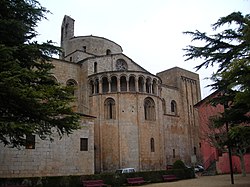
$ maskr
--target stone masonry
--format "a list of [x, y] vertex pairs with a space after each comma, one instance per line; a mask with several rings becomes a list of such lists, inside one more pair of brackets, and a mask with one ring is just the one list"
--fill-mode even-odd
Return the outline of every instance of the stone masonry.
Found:
[[[121, 46], [112, 41], [105, 38], [94, 36], [74, 36], [74, 20], [68, 16], [65, 16], [62, 23], [61, 32], [61, 46], [64, 50], [60, 55], [60, 59], [53, 59], [52, 63], [56, 66], [53, 72], [56, 81], [63, 84], [74, 85], [76, 89], [74, 93], [77, 101], [73, 104], [74, 110], [92, 118], [84, 117], [84, 127], [71, 136], [60, 141], [52, 143], [39, 142], [39, 146], [32, 150], [15, 150], [7, 148], [1, 149], [0, 166], [0, 177], [3, 176], [66, 175], [84, 174], [104, 172], [114, 172], [117, 168], [132, 167], [140, 171], [165, 169], [166, 165], [170, 164], [179, 159], [183, 160], [186, 164], [191, 164], [195, 157], [199, 162], [200, 155], [198, 133], [198, 113], [193, 107], [200, 99], [200, 87], [199, 76], [195, 73], [176, 67], [160, 72], [155, 75], [146, 70], [123, 53]], [[82, 136], [88, 138], [89, 151], [83, 152], [79, 151], [79, 141]], [[64, 169], [59, 171], [60, 167]]]

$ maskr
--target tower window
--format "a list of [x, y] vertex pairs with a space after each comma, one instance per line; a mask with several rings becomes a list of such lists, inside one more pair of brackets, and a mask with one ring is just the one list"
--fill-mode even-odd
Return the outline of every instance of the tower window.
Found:
[[106, 51], [106, 55], [110, 55], [111, 54], [111, 50], [107, 49]]
[[97, 73], [97, 62], [95, 62], [94, 65], [94, 73]]
[[107, 99], [106, 99], [104, 104], [105, 112], [104, 110], [105, 114], [105, 118], [108, 119], [115, 119], [116, 117], [115, 103], [114, 99], [110, 98], [109, 98]]
[[151, 152], [155, 152], [155, 147], [154, 138], [151, 138], [150, 141]]
[[80, 151], [88, 151], [88, 138], [80, 138]]

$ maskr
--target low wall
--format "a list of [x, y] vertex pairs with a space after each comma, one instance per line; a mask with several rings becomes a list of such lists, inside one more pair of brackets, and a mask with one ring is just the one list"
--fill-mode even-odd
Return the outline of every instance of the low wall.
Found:
[[[223, 153], [223, 154], [216, 163], [216, 168], [218, 173], [221, 174], [230, 173], [230, 170], [229, 157], [228, 153]], [[232, 156], [232, 161], [233, 169], [234, 173], [241, 173], [242, 171], [241, 172], [240, 160], [238, 156]], [[250, 173], [250, 154], [245, 154], [247, 155], [244, 155], [245, 166], [247, 174], [248, 173]]]

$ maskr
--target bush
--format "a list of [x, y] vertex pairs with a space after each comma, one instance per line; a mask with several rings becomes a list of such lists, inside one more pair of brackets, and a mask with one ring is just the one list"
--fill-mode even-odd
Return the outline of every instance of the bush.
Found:
[[103, 180], [105, 184], [115, 187], [122, 186], [126, 185], [127, 181], [126, 179], [128, 178], [137, 177], [143, 177], [146, 182], [151, 183], [163, 182], [162, 175], [174, 174], [175, 175], [180, 179], [184, 179], [193, 178], [195, 177], [193, 169], [189, 168], [184, 168], [186, 169], [173, 169], [169, 170], [151, 171], [146, 171], [130, 173], [119, 174], [113, 173], [105, 173], [92, 175], [74, 176], [66, 176], [48, 177], [44, 177], [22, 178], [17, 178], [19, 179], [11, 178], [8, 179], [0, 178], [0, 186], [4, 186], [8, 184], [23, 184], [26, 180], [25, 184], [28, 184], [32, 186], [41, 187], [77, 187], [81, 186], [81, 181], [84, 180], [94, 180], [101, 179]]
[[175, 161], [173, 165], [173, 169], [186, 169], [186, 167], [183, 161], [179, 160]]

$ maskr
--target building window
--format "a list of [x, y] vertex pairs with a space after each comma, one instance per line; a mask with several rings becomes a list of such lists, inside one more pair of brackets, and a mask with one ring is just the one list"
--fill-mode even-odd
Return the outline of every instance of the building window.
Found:
[[69, 26], [68, 22], [65, 27], [65, 35], [67, 38], [68, 30], [68, 24]]
[[26, 146], [25, 144], [26, 149], [35, 149], [35, 135], [34, 135], [28, 134], [30, 135], [26, 135]]
[[76, 90], [77, 82], [75, 80], [71, 79], [69, 79], [66, 83], [67, 86], [72, 87], [72, 95], [76, 95]]
[[114, 99], [110, 98], [109, 98], [107, 99], [106, 99], [104, 104], [105, 106], [104, 105], [105, 111], [104, 111], [105, 113], [105, 118], [108, 119], [114, 119], [116, 118], [115, 103]]
[[175, 158], [175, 149], [173, 149], [173, 158]]
[[155, 120], [155, 104], [153, 99], [148, 97], [148, 99], [147, 97], [144, 101], [144, 108], [145, 120]]
[[86, 52], [86, 46], [83, 46], [83, 51]]
[[146, 81], [146, 91], [147, 93], [151, 93], [151, 80], [148, 78]]
[[166, 114], [166, 102], [164, 98], [163, 97], [162, 102], [163, 113]]
[[88, 138], [80, 138], [80, 151], [88, 151]]
[[135, 88], [135, 77], [131, 76], [130, 78], [129, 76], [129, 91], [136, 91]]
[[112, 78], [111, 76], [111, 92], [117, 92], [117, 77], [113, 76]]
[[120, 90], [123, 91], [127, 91], [127, 81], [125, 76], [122, 76], [120, 79]]
[[157, 85], [156, 80], [153, 80], [152, 91], [153, 94], [157, 94]]
[[139, 92], [143, 92], [144, 90], [144, 79], [141, 77], [139, 77], [138, 82]]
[[177, 110], [176, 101], [172, 100], [171, 103], [171, 113], [174, 113], [176, 115], [177, 114]]
[[110, 55], [111, 54], [111, 50], [107, 49], [106, 51], [106, 55]]
[[108, 93], [109, 91], [109, 82], [107, 77], [103, 77], [102, 80], [102, 93]]
[[95, 92], [95, 93], [99, 93], [99, 81], [100, 80], [96, 79], [94, 84]]
[[94, 94], [95, 88], [93, 80], [92, 80], [89, 82], [90, 94]]
[[72, 57], [70, 57], [70, 62], [72, 62]]
[[94, 65], [94, 73], [97, 73], [97, 62], [95, 62]]
[[154, 138], [151, 138], [150, 141], [151, 152], [155, 152], [155, 149]]
[[197, 149], [198, 148], [194, 147], [194, 155], [198, 154], [197, 153]]

